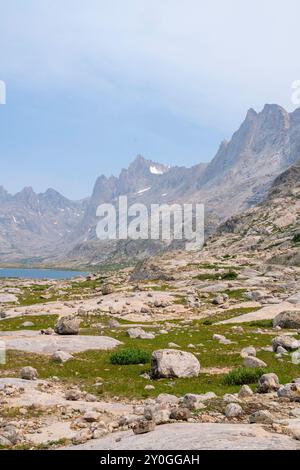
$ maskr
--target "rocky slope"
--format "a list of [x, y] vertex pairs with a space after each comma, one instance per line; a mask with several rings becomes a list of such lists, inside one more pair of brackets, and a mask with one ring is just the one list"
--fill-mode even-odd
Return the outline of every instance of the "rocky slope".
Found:
[[300, 265], [300, 252], [299, 248], [300, 236], [300, 160], [275, 179], [266, 198], [259, 204], [255, 207], [239, 215], [234, 216], [220, 226], [211, 241], [215, 245], [221, 242], [223, 246], [225, 245], [230, 251], [250, 251], [254, 253], [260, 253], [260, 255], [274, 263], [279, 263], [295, 265]]

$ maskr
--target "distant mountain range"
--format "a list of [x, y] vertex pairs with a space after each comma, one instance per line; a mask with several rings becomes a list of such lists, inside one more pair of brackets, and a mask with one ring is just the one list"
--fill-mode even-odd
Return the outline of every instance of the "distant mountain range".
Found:
[[139, 202], [149, 205], [153, 203], [171, 203], [194, 202], [205, 203], [208, 234], [221, 222], [255, 205], [264, 199], [275, 179], [300, 159], [300, 108], [291, 113], [286, 112], [283, 108], [277, 105], [266, 105], [260, 114], [251, 109], [247, 112], [245, 120], [229, 141], [222, 142], [214, 159], [208, 164], [200, 163], [191, 168], [181, 167], [169, 167], [138, 156], [127, 169], [123, 169], [118, 177], [101, 176], [97, 179], [91, 196], [81, 201], [71, 201], [52, 189], [48, 189], [45, 193], [37, 194], [29, 187], [14, 195], [9, 194], [0, 186], [0, 263], [45, 264], [77, 265], [84, 264], [95, 264], [106, 261], [140, 257], [155, 253], [162, 248], [159, 243], [143, 241], [137, 242], [128, 241], [118, 242], [99, 242], [96, 237], [95, 228], [97, 223], [96, 210], [100, 203], [114, 203], [120, 195], [127, 195], [130, 203]]

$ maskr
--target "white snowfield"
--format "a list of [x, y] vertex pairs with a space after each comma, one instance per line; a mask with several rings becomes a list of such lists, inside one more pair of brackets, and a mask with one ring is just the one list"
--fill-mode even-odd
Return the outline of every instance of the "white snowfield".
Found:
[[163, 172], [165, 171], [161, 170], [155, 166], [150, 166], [150, 173], [157, 175], [161, 175], [165, 173]]

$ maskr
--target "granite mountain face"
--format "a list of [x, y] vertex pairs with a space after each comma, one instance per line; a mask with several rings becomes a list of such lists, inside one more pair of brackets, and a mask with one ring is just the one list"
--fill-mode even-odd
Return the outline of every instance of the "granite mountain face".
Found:
[[199, 192], [194, 196], [203, 199], [211, 210], [215, 211], [222, 219], [226, 218], [251, 206], [263, 199], [274, 179], [277, 176], [300, 158], [300, 109], [290, 114], [278, 105], [266, 105], [260, 114], [251, 109], [248, 112], [245, 120], [238, 131], [234, 134], [230, 142], [222, 143], [216, 156], [208, 166], [199, 183]]
[[234, 215], [218, 227], [211, 239], [218, 243], [217, 239], [222, 240], [223, 247], [226, 245], [231, 247], [233, 253], [245, 252], [249, 251], [254, 254], [259, 252], [261, 256], [267, 259], [269, 263], [300, 266], [300, 254], [299, 250], [300, 230], [300, 161], [290, 167], [276, 178], [264, 200], [254, 207], [240, 214]]
[[147, 241], [134, 242], [130, 241], [102, 243], [97, 240], [95, 230], [97, 222], [96, 209], [100, 203], [115, 203], [120, 195], [128, 195], [129, 203], [138, 202], [148, 205], [152, 203], [171, 203], [196, 202], [205, 204], [208, 232], [212, 231], [219, 223], [260, 203], [268, 193], [275, 179], [300, 159], [300, 108], [290, 114], [278, 105], [266, 105], [259, 114], [250, 108], [245, 120], [229, 142], [223, 141], [214, 159], [208, 164], [201, 163], [191, 168], [166, 166], [138, 156], [127, 169], [123, 169], [118, 177], [101, 176], [97, 179], [91, 197], [81, 201], [70, 201], [51, 188], [42, 194], [35, 194], [31, 188], [26, 188], [13, 196], [9, 194], [0, 186], [0, 263], [71, 263], [91, 264], [113, 259], [117, 260], [131, 257], [136, 258], [156, 253], [161, 249], [161, 244]]

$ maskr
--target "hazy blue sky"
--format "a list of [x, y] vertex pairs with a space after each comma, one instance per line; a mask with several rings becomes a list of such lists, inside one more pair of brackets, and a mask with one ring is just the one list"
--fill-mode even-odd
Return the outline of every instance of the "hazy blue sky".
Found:
[[0, 78], [7, 84], [7, 104], [0, 107], [0, 134], [1, 184], [14, 193], [29, 184], [39, 192], [50, 186], [73, 198], [82, 198], [90, 193], [96, 177], [100, 174], [118, 174], [138, 153], [163, 163], [189, 166], [213, 158], [222, 139], [229, 138], [242, 121], [249, 106], [260, 110], [266, 102], [276, 102], [291, 110], [295, 107], [291, 102], [291, 83], [300, 77], [299, 45], [300, 41], [300, 2], [296, 0], [209, 0], [32, 0], [0, 0]]

